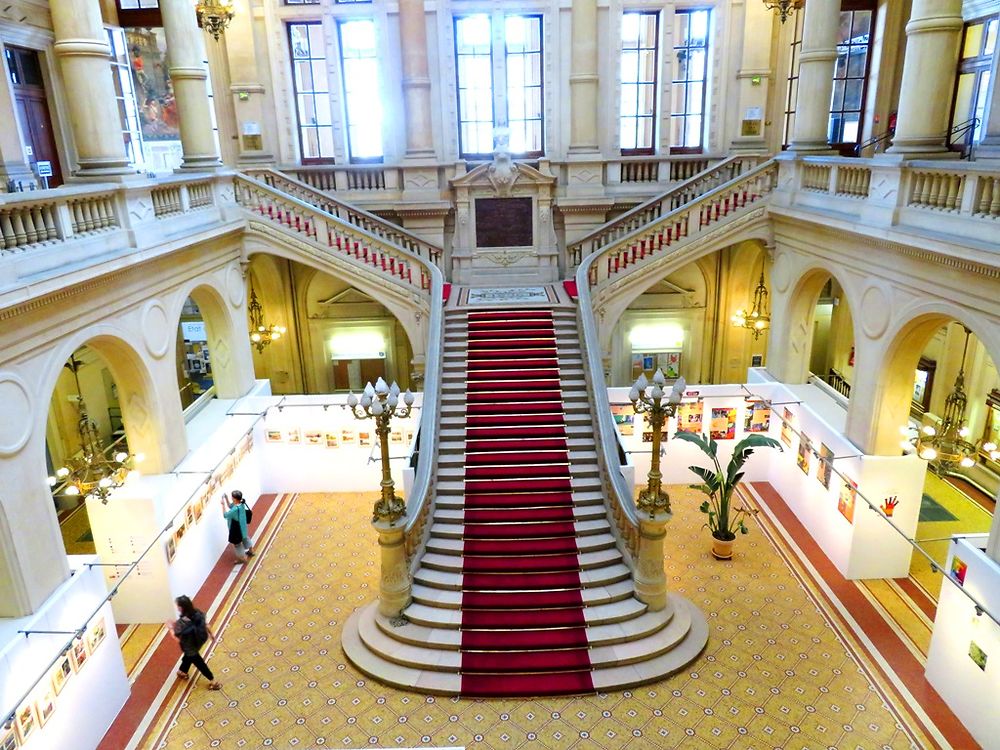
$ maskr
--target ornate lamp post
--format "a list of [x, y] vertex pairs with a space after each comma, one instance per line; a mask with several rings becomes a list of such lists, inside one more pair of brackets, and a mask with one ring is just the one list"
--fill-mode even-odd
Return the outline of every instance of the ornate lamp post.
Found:
[[642, 491], [636, 504], [639, 512], [640, 541], [637, 568], [635, 575], [635, 590], [637, 598], [654, 611], [664, 609], [667, 601], [666, 577], [663, 564], [665, 531], [666, 522], [670, 519], [670, 497], [662, 490], [660, 464], [662, 430], [667, 418], [674, 415], [684, 393], [686, 384], [682, 377], [677, 380], [669, 394], [664, 393], [665, 377], [659, 368], [653, 376], [652, 386], [643, 373], [634, 384], [629, 395], [637, 414], [645, 414], [653, 432], [652, 457], [647, 487]]
[[411, 413], [414, 396], [408, 389], [402, 396], [397, 384], [388, 385], [380, 377], [374, 386], [368, 382], [360, 399], [352, 393], [348, 396], [348, 405], [357, 420], [374, 419], [381, 449], [381, 464], [382, 468], [381, 497], [374, 505], [372, 522], [378, 534], [381, 557], [379, 612], [388, 617], [397, 617], [411, 600], [411, 587], [405, 552], [404, 527], [394, 523], [405, 516], [406, 510], [405, 502], [395, 494], [389, 459], [389, 444], [390, 424], [393, 417], [407, 418]]
[[640, 375], [630, 391], [629, 397], [633, 404], [636, 414], [645, 414], [653, 432], [651, 469], [648, 475], [648, 486], [640, 495], [636, 505], [641, 513], [648, 513], [651, 518], [659, 513], [670, 513], [670, 498], [661, 488], [660, 456], [661, 450], [662, 428], [668, 418], [674, 415], [684, 393], [686, 385], [684, 378], [678, 378], [668, 396], [664, 393], [665, 377], [659, 368], [654, 375], [651, 387], [644, 374]]

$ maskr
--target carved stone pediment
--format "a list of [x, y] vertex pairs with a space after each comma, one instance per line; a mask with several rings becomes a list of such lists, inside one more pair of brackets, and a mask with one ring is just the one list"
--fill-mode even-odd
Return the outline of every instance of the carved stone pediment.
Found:
[[456, 190], [489, 189], [500, 197], [508, 197], [516, 186], [518, 192], [530, 193], [536, 191], [540, 186], [554, 187], [556, 180], [554, 176], [546, 174], [528, 164], [496, 159], [489, 163], [479, 165], [467, 173], [450, 180], [451, 187]]

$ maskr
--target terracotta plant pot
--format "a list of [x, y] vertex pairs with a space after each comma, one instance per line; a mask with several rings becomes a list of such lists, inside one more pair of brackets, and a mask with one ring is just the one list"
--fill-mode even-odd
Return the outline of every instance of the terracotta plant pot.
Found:
[[711, 553], [716, 559], [723, 560], [728, 560], [732, 558], [732, 551], [735, 539], [729, 540], [721, 540], [713, 536]]

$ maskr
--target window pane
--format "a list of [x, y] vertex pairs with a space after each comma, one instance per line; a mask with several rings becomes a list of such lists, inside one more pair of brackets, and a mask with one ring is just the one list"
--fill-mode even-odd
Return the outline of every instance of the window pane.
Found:
[[485, 154], [493, 151], [492, 132], [494, 119], [493, 112], [492, 50], [490, 16], [483, 14], [455, 18], [456, 73], [458, 93], [460, 154], [464, 156]]
[[511, 152], [517, 154], [536, 153], [542, 150], [540, 139], [536, 141], [535, 134], [542, 132], [541, 37], [541, 16], [509, 16], [505, 18], [504, 33], [505, 72], [507, 81], [507, 120], [510, 133], [509, 145]]
[[858, 111], [861, 109], [862, 91], [862, 80], [851, 80], [846, 81], [844, 97], [844, 109], [851, 111]]
[[868, 51], [867, 46], [852, 47], [850, 54], [850, 59], [846, 76], [860, 78], [864, 77], [866, 68]]
[[620, 60], [621, 92], [619, 133], [621, 148], [625, 150], [654, 149], [657, 75], [658, 12], [627, 12], [622, 15], [622, 47]]
[[376, 56], [376, 33], [374, 21], [369, 19], [338, 22], [340, 42], [341, 64], [343, 73], [345, 108], [347, 119], [349, 152], [352, 159], [379, 159], [383, 157], [382, 138], [382, 112], [379, 74]]
[[998, 31], [998, 26], [1000, 26], [1000, 21], [997, 19], [993, 19], [988, 22], [987, 28], [986, 39], [984, 46], [983, 54], [987, 56], [991, 56], [995, 53]]
[[677, 10], [675, 15], [674, 56], [675, 61], [672, 88], [672, 109], [671, 146], [695, 149], [703, 148], [702, 116], [705, 105], [705, 94], [708, 76], [708, 37], [710, 26], [710, 10]]
[[974, 90], [976, 76], [975, 72], [959, 75], [956, 93], [953, 121], [953, 126], [967, 121], [971, 116], [972, 98]]
[[965, 40], [962, 52], [962, 58], [978, 57], [982, 48], [982, 43], [984, 28], [985, 24], [983, 22], [968, 25], [966, 29]]
[[296, 95], [300, 145], [303, 159], [331, 159], [334, 154], [332, 143], [332, 124], [326, 71], [327, 67], [322, 25], [318, 22], [289, 24], [288, 29], [291, 58], [293, 87]]

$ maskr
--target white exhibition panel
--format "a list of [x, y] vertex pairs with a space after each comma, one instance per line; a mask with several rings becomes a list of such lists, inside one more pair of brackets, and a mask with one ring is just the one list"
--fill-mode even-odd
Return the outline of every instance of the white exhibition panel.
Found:
[[[58, 693], [53, 678], [54, 669], [45, 671], [50, 662], [60, 655], [71, 635], [5, 633], [4, 645], [0, 653], [0, 710], [21, 712], [30, 704], [36, 706], [36, 726], [21, 747], [28, 749], [96, 747], [129, 696], [130, 688], [121, 653], [111, 607], [106, 603], [91, 621], [86, 620], [108, 593], [98, 568], [88, 568], [85, 564], [97, 562], [97, 556], [70, 556], [69, 561], [73, 575], [54, 592], [39, 611], [27, 618], [19, 618], [16, 629], [67, 631], [89, 628], [104, 620], [104, 638], [87, 652], [86, 660], [74, 666], [66, 678], [60, 681]], [[44, 675], [32, 691], [27, 702], [15, 705], [43, 671]], [[37, 713], [44, 705], [51, 705], [52, 709], [42, 726]], [[79, 648], [84, 648], [87, 637], [85, 633], [83, 641], [74, 641]], [[4, 735], [2, 724], [7, 714], [0, 718], [0, 736]]]
[[[757, 450], [745, 465], [744, 482], [768, 481], [846, 579], [906, 577], [913, 549], [903, 535], [913, 538], [917, 525], [927, 463], [914, 455], [891, 457], [864, 456], [843, 434], [846, 414], [826, 393], [811, 385], [784, 386], [751, 370], [748, 385], [688, 385], [684, 402], [703, 402], [702, 434], [709, 433], [713, 409], [736, 411], [734, 438], [718, 440], [720, 463], [727, 464], [737, 443], [746, 436], [745, 421], [751, 395], [766, 399], [774, 405], [766, 434], [782, 443], [782, 452], [771, 449]], [[667, 421], [668, 438], [660, 468], [666, 484], [693, 484], [699, 480], [687, 467], [694, 465], [708, 466], [708, 460], [694, 444], [672, 439], [676, 429], [676, 417]], [[631, 435], [622, 436], [622, 442], [635, 468], [635, 484], [644, 486], [651, 461], [651, 443], [642, 443], [643, 419], [636, 414]], [[887, 498], [895, 498], [891, 519], [902, 534], [893, 529], [880, 513], [867, 507], [862, 494], [881, 508]], [[609, 388], [609, 401], [614, 405], [628, 405], [628, 388]], [[824, 484], [821, 471], [823, 464], [815, 453], [826, 450], [835, 469]], [[857, 485], [856, 495], [845, 491], [845, 481], [835, 472], [840, 472]], [[800, 459], [800, 434], [807, 436], [811, 449]], [[781, 430], [786, 411], [793, 430]]]
[[[1000, 712], [997, 708], [997, 697], [1000, 693], [1000, 627], [986, 615], [977, 615], [974, 603], [957, 588], [946, 582], [941, 587], [925, 671], [927, 679], [973, 736], [984, 747], [996, 747], [1000, 731]], [[992, 613], [1000, 613], [1000, 565], [984, 553], [988, 534], [953, 539], [944, 572], [979, 601]]]

